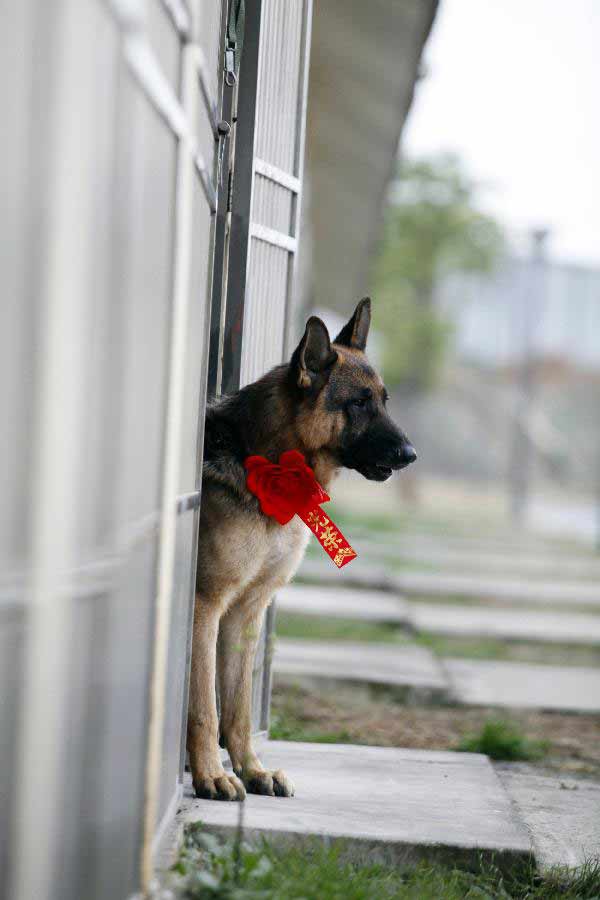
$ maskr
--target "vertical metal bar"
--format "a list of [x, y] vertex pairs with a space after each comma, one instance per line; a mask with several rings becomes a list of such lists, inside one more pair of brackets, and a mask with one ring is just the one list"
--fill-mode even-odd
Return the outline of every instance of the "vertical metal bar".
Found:
[[[141, 866], [141, 888], [147, 893], [152, 877], [153, 863], [153, 841], [157, 825], [160, 790], [160, 774], [164, 725], [168, 646], [169, 642], [177, 521], [176, 498], [179, 476], [185, 369], [187, 320], [189, 308], [194, 165], [190, 146], [184, 137], [178, 143], [175, 224], [173, 301], [170, 342], [168, 388], [163, 459], [163, 472], [161, 496], [161, 523], [158, 552], [154, 642], [150, 686], [148, 739], [145, 781], [145, 801]], [[182, 51], [182, 102], [192, 134], [195, 110], [194, 91], [195, 71], [191, 47], [187, 44]]]
[[[223, 364], [223, 356], [225, 325], [227, 305], [229, 261], [232, 217], [231, 210], [231, 198], [235, 165], [235, 155], [237, 132], [238, 96], [239, 90], [237, 80], [231, 88], [231, 109], [230, 154], [226, 188], [224, 192], [224, 203], [225, 209], [223, 234], [222, 255], [218, 260], [220, 276], [219, 283], [219, 296], [214, 298], [218, 306], [215, 327], [214, 369], [215, 373], [213, 396], [221, 393]], [[209, 362], [209, 373], [212, 371]]]
[[[225, 300], [224, 277], [215, 277], [210, 299], [211, 305], [211, 316], [207, 392], [210, 399], [218, 395], [220, 386], [221, 326], [221, 318], [225, 308]], [[227, 229], [227, 186], [230, 170], [229, 165], [226, 172], [221, 176], [224, 180], [226, 189], [220, 192], [216, 216], [215, 243], [215, 271], [223, 273], [227, 256], [227, 246], [228, 242]], [[227, 120], [231, 120], [231, 88], [226, 88], [224, 92], [223, 115]], [[233, 129], [229, 139], [234, 140]]]
[[[296, 112], [296, 129], [293, 174], [298, 178], [299, 186], [298, 192], [292, 196], [292, 212], [291, 233], [299, 242], [299, 233], [303, 183], [303, 172], [305, 149], [306, 123], [308, 98], [308, 85], [312, 28], [313, 0], [304, 0], [303, 13], [301, 56], [301, 64]], [[292, 319], [295, 296], [297, 290], [296, 275], [298, 268], [298, 250], [289, 261], [284, 332], [284, 353], [287, 357], [292, 353], [291, 340], [293, 330]]]
[[259, 70], [261, 50], [261, 36], [262, 0], [247, 0], [244, 45], [240, 73], [236, 152], [232, 204], [232, 215], [229, 258], [227, 262], [228, 278], [224, 326], [221, 388], [224, 393], [236, 390], [239, 385], [246, 285], [250, 260], [250, 230], [254, 174], [253, 169], [256, 133], [256, 106], [260, 88], [257, 77]]
[[268, 732], [270, 721], [270, 708], [272, 684], [272, 674], [273, 644], [276, 612], [275, 601], [274, 599], [267, 608], [264, 625], [266, 636], [263, 663], [263, 676], [261, 696], [260, 727], [261, 731]]
[[[231, 225], [231, 214], [229, 208], [229, 185], [235, 166], [235, 148], [237, 133], [236, 119], [237, 111], [238, 81], [230, 86], [222, 79], [221, 117], [230, 124], [229, 144], [226, 170], [220, 173], [224, 189], [220, 191], [217, 211], [215, 231], [215, 257], [214, 261], [215, 271], [220, 274], [214, 280], [211, 297], [211, 323], [207, 389], [209, 398], [217, 396], [221, 390], [223, 338], [227, 291], [227, 267], [229, 255], [229, 244]], [[222, 58], [224, 47], [224, 35], [222, 34], [220, 45], [220, 54]], [[228, 13], [229, 3], [223, 3], [225, 18]]]

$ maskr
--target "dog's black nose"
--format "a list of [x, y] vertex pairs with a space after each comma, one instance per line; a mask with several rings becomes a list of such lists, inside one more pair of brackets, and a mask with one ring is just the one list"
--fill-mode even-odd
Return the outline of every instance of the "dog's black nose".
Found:
[[416, 461], [417, 457], [417, 454], [414, 447], [410, 444], [405, 444], [401, 451], [401, 457], [402, 455], [404, 465], [406, 466]]
[[401, 469], [406, 467], [412, 463], [417, 459], [417, 455], [413, 446], [409, 443], [404, 443], [395, 449], [395, 455], [394, 468]]

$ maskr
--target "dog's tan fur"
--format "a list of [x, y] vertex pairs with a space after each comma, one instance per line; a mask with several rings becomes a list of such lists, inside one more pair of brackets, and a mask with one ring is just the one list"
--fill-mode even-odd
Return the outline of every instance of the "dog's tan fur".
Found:
[[[261, 454], [275, 462], [284, 450], [298, 449], [305, 455], [321, 485], [327, 490], [340, 467], [338, 447], [348, 420], [340, 408], [334, 408], [323, 387], [336, 375], [336, 397], [366, 387], [379, 394], [384, 390], [380, 377], [369, 367], [362, 352], [370, 319], [369, 301], [362, 301], [345, 330], [345, 344], [331, 344], [311, 321], [290, 366], [280, 366], [230, 400], [221, 401], [208, 411], [199, 545], [187, 741], [194, 786], [198, 796], [219, 799], [243, 799], [245, 791], [291, 797], [295, 788], [283, 771], [266, 771], [252, 748], [251, 736], [251, 704], [253, 660], [265, 610], [277, 590], [290, 581], [301, 561], [309, 536], [308, 528], [296, 517], [284, 526], [265, 516], [245, 486], [244, 455]], [[235, 775], [226, 773], [220, 758], [219, 738], [228, 751]], [[216, 684], [220, 700], [220, 723], [217, 716]]]

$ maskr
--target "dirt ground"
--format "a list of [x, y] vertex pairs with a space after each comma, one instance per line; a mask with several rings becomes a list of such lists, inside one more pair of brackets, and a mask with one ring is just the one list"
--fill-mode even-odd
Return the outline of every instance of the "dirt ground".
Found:
[[285, 726], [293, 739], [302, 740], [304, 734], [333, 739], [338, 735], [348, 742], [385, 746], [444, 750], [455, 749], [465, 734], [478, 731], [487, 718], [508, 718], [520, 727], [527, 738], [548, 742], [548, 752], [536, 765], [541, 768], [568, 774], [600, 778], [600, 715], [577, 715], [547, 712], [513, 711], [500, 711], [496, 709], [474, 708], [403, 706], [366, 688], [357, 689], [315, 690], [309, 687], [278, 683], [273, 690], [272, 712], [274, 723]]

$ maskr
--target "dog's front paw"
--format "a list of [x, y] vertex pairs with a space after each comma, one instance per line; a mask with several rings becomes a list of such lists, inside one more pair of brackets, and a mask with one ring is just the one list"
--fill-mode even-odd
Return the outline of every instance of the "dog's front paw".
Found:
[[194, 779], [193, 784], [197, 798], [205, 799], [231, 801], [243, 801], [246, 795], [246, 791], [242, 782], [235, 774], [229, 774], [224, 771], [215, 777], [204, 776], [200, 776]]
[[294, 785], [290, 778], [281, 770], [270, 771], [264, 770], [251, 770], [244, 773], [243, 778], [248, 793], [282, 797], [290, 797], [294, 795], [295, 790]]

